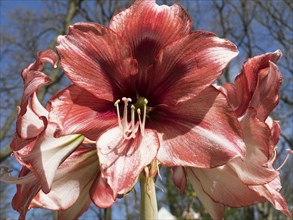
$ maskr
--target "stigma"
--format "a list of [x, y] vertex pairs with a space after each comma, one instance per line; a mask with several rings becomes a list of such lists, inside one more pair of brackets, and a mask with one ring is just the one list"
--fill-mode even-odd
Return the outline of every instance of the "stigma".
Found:
[[[118, 125], [122, 134], [125, 139], [128, 139], [135, 138], [138, 131], [140, 131], [141, 135], [144, 136], [147, 111], [147, 105], [148, 101], [146, 98], [140, 97], [134, 105], [128, 103], [131, 103], [133, 99], [124, 97], [123, 96], [122, 100], [124, 103], [123, 115], [121, 118], [120, 113], [119, 103], [122, 101], [119, 99], [113, 104], [116, 108], [118, 121]], [[130, 110], [130, 121], [129, 123], [128, 116], [128, 112]], [[130, 105], [130, 109], [128, 108]]]

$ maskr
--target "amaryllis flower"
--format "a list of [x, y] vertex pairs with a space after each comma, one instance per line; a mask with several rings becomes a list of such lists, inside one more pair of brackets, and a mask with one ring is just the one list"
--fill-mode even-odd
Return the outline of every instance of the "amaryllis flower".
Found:
[[[26, 167], [23, 167], [17, 180], [7, 177], [3, 181], [18, 183], [22, 183], [17, 186], [17, 192], [14, 197], [12, 203], [13, 208], [20, 213], [19, 219], [24, 219], [28, 210], [32, 208], [44, 208], [54, 210], [58, 210], [58, 219], [75, 219], [80, 216], [83, 212], [87, 210], [90, 204], [91, 200], [90, 194], [94, 195], [96, 188], [95, 186], [97, 181], [102, 181], [100, 178], [98, 159], [95, 147], [84, 146], [80, 146], [59, 166], [53, 179], [51, 189], [49, 193], [44, 193], [41, 189], [41, 185], [38, 178]], [[108, 190], [106, 187], [98, 190]]]
[[[91, 140], [96, 142], [101, 172], [101, 176], [113, 191], [112, 195], [98, 194], [97, 196], [114, 198], [131, 190], [142, 170], [154, 160], [165, 166], [189, 166], [201, 168], [210, 168], [222, 165], [233, 158], [244, 154], [244, 146], [240, 131], [240, 126], [234, 112], [229, 106], [225, 96], [211, 85], [220, 76], [230, 60], [238, 54], [236, 46], [228, 40], [221, 39], [212, 33], [203, 31], [191, 31], [191, 21], [188, 15], [179, 5], [167, 6], [158, 6], [154, 0], [138, 0], [129, 8], [119, 13], [112, 18], [108, 27], [93, 23], [78, 23], [69, 27], [69, 33], [64, 36], [59, 36], [57, 50], [62, 68], [73, 84], [54, 96], [49, 102], [48, 110], [52, 113], [50, 119], [59, 125], [58, 135], [81, 134]], [[101, 199], [95, 204], [104, 208], [110, 204], [106, 201]]]
[[[14, 138], [11, 144], [14, 156], [23, 166], [17, 179], [9, 175], [10, 170], [1, 166], [1, 181], [17, 184], [17, 191], [13, 199], [12, 204], [13, 208], [20, 213], [19, 219], [25, 219], [28, 209], [37, 207], [55, 210], [60, 210], [57, 215], [62, 219], [67, 218], [74, 219], [83, 213], [88, 207], [91, 201], [97, 200], [106, 192], [111, 191], [107, 184], [100, 177], [99, 162], [95, 145], [91, 147], [91, 142], [86, 141], [82, 135], [76, 134], [55, 137], [58, 125], [49, 118], [54, 118], [52, 114], [41, 105], [36, 95], [39, 89], [49, 83], [50, 79], [42, 72], [44, 62], [48, 62], [56, 66], [58, 58], [56, 54], [51, 50], [47, 50], [39, 53], [35, 62], [23, 70], [22, 75], [24, 82], [24, 93], [19, 109], [17, 120], [17, 130]], [[115, 198], [103, 198], [105, 203], [109, 200], [111, 205]], [[97, 193], [101, 194], [99, 198], [94, 198]], [[80, 146], [82, 142], [85, 146]]]
[[24, 91], [21, 103], [19, 109], [16, 124], [16, 131], [14, 139], [12, 140], [11, 147], [13, 151], [13, 154], [19, 162], [30, 170], [37, 177], [41, 184], [44, 192], [48, 193], [50, 190], [54, 176], [59, 165], [80, 145], [84, 138], [81, 134], [76, 134], [55, 138], [54, 134], [56, 131], [57, 124], [49, 120], [49, 113], [40, 103], [37, 97], [37, 91], [43, 86], [49, 83], [50, 79], [42, 71], [44, 62], [48, 62], [56, 67], [58, 59], [57, 55], [52, 50], [48, 50], [39, 53], [36, 61], [23, 70], [21, 74], [24, 81]]
[[281, 83], [281, 75], [277, 67], [274, 63], [282, 56], [280, 51], [273, 52], [258, 56], [248, 60], [243, 66], [242, 72], [237, 77], [234, 84], [226, 84], [222, 90], [226, 94], [238, 117], [243, 131], [246, 148], [246, 155], [244, 159], [234, 158], [223, 166], [211, 169], [185, 168], [179, 167], [174, 169], [174, 182], [183, 192], [186, 182], [186, 176], [193, 186], [197, 195], [210, 214], [215, 219], [222, 219], [224, 214], [224, 206], [239, 207], [252, 205], [258, 202], [270, 201], [276, 209], [282, 211], [286, 216], [291, 216], [287, 206], [286, 202], [280, 192], [281, 186], [278, 169], [274, 169], [273, 164], [275, 162], [276, 154], [275, 147], [279, 139], [280, 131], [278, 123], [268, 116], [278, 103], [279, 99], [279, 91]]

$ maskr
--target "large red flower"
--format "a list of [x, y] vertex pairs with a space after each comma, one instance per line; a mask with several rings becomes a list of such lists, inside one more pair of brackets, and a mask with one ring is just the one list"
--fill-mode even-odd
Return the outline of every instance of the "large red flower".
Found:
[[59, 135], [80, 134], [96, 142], [102, 177], [113, 190], [113, 196], [126, 193], [132, 188], [142, 170], [155, 159], [162, 165], [171, 166], [190, 166], [204, 168], [210, 168], [222, 165], [233, 158], [244, 154], [244, 145], [241, 137], [239, 123], [234, 113], [227, 103], [225, 96], [211, 85], [221, 74], [229, 62], [238, 52], [236, 46], [227, 40], [219, 38], [211, 33], [203, 31], [191, 31], [191, 21], [187, 14], [179, 5], [167, 6], [158, 6], [154, 0], [142, 1], [138, 0], [132, 6], [113, 17], [108, 28], [92, 23], [78, 23], [70, 27], [67, 35], [58, 37], [57, 51], [60, 57], [60, 64], [73, 85], [63, 90], [52, 98], [47, 106], [52, 115], [51, 120], [56, 122], [60, 127]]
[[[187, 166], [199, 168], [211, 168], [223, 165], [232, 159], [244, 156], [244, 145], [239, 121], [234, 111], [228, 103], [226, 96], [211, 85], [216, 81], [232, 58], [239, 52], [234, 44], [211, 33], [203, 31], [191, 31], [191, 21], [187, 14], [179, 5], [167, 6], [158, 6], [154, 0], [137, 0], [131, 7], [114, 16], [108, 27], [92, 23], [78, 23], [70, 27], [67, 35], [58, 37], [57, 50], [62, 68], [73, 84], [52, 97], [44, 108], [40, 103], [36, 95], [39, 88], [46, 85], [50, 80], [42, 71], [44, 61], [56, 66], [58, 56], [51, 50], [40, 53], [36, 62], [28, 66], [22, 73], [25, 87], [17, 121], [17, 132], [11, 146], [18, 161], [24, 166], [17, 181], [6, 176], [3, 180], [10, 182], [21, 183], [13, 201], [13, 207], [21, 213], [21, 218], [24, 218], [28, 208], [41, 207], [56, 210], [62, 210], [60, 216], [70, 215], [74, 218], [81, 214], [88, 206], [90, 199], [99, 207], [109, 207], [115, 202], [117, 197], [127, 193], [132, 188], [143, 169], [154, 161], [166, 166]], [[91, 146], [94, 142], [95, 148]]]

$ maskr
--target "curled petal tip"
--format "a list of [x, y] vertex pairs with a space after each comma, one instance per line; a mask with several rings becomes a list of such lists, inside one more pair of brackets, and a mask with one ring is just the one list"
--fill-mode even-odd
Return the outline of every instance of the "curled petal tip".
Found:
[[281, 57], [283, 55], [281, 50], [279, 49], [274, 52], [277, 56]]

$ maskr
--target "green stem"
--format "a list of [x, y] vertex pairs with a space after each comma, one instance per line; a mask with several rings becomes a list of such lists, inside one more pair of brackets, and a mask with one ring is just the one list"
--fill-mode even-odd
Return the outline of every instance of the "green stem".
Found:
[[104, 209], [105, 219], [106, 220], [111, 220], [112, 218], [112, 211], [111, 207]]
[[140, 177], [141, 198], [141, 220], [147, 220], [154, 219], [152, 220], [158, 219], [158, 211], [156, 195], [155, 186], [155, 178], [153, 177], [144, 177], [146, 176], [142, 174]]

